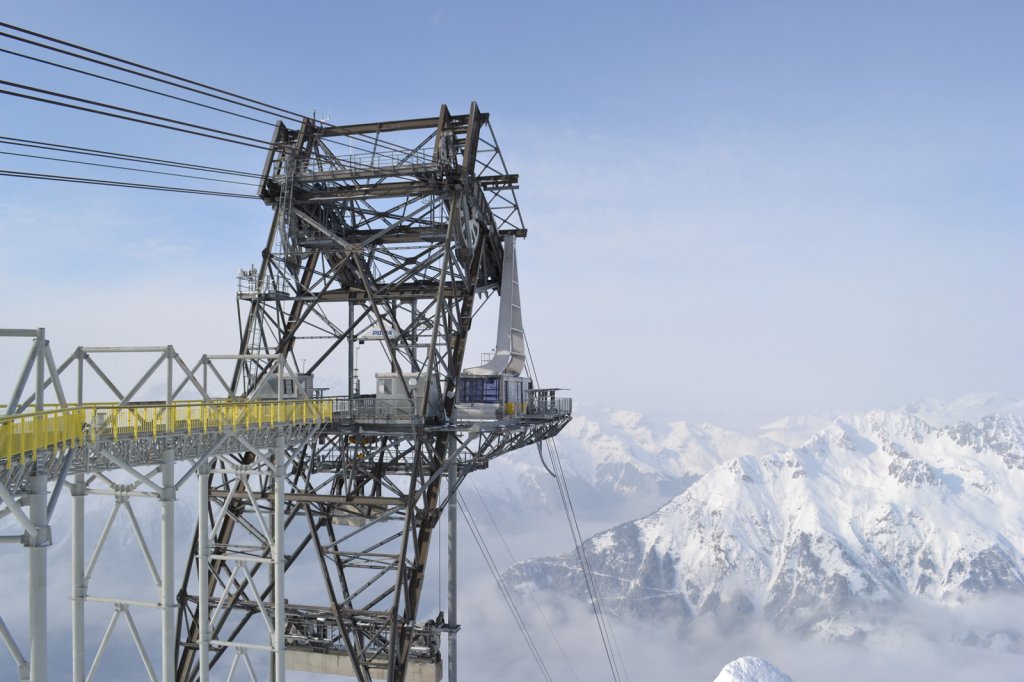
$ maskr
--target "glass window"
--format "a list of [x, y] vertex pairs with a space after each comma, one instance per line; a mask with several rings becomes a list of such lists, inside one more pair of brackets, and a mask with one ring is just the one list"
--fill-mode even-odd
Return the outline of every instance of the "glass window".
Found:
[[459, 381], [459, 402], [466, 403], [499, 403], [499, 379], [495, 377], [462, 377]]

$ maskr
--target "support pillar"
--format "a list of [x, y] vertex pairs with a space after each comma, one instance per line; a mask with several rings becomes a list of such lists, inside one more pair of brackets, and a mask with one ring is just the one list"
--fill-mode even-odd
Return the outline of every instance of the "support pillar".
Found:
[[209, 580], [210, 560], [209, 493], [210, 462], [205, 460], [198, 469], [198, 527], [197, 532], [198, 552], [198, 562], [197, 569], [199, 580], [198, 596], [199, 606], [199, 634], [199, 668], [200, 682], [210, 682], [210, 584]]
[[87, 666], [85, 655], [85, 604], [88, 591], [87, 579], [85, 573], [84, 517], [85, 483], [84, 474], [76, 474], [71, 489], [72, 503], [72, 586], [71, 600], [72, 612], [72, 682], [86, 682]]
[[175, 565], [174, 542], [174, 511], [176, 496], [174, 469], [174, 451], [168, 448], [163, 454], [163, 461], [161, 465], [162, 488], [161, 493], [161, 565], [160, 604], [162, 620], [162, 672], [161, 679], [165, 682], [173, 682], [175, 674], [176, 632]]
[[286, 623], [285, 604], [285, 555], [284, 538], [285, 472], [286, 452], [283, 435], [275, 438], [275, 446], [273, 454], [274, 478], [273, 529], [271, 553], [274, 577], [274, 626], [272, 646], [273, 650], [273, 682], [284, 682], [286, 671], [285, 640]]
[[456, 445], [454, 436], [449, 436], [448, 485], [449, 489], [448, 514], [448, 666], [448, 682], [456, 682], [457, 676], [457, 533], [458, 500], [457, 495], [457, 466]]
[[359, 397], [359, 391], [357, 375], [357, 370], [355, 367], [355, 343], [354, 334], [350, 331], [354, 329], [354, 303], [350, 301], [348, 305], [348, 320], [350, 333], [348, 335], [347, 346], [348, 344], [348, 389], [349, 405], [355, 405], [355, 399]]
[[47, 513], [47, 477], [45, 472], [36, 471], [30, 478], [29, 507], [29, 518], [35, 529], [34, 537], [30, 534], [27, 538], [29, 557], [29, 618], [30, 640], [30, 669], [32, 682], [45, 682], [47, 677], [47, 548], [51, 544]]

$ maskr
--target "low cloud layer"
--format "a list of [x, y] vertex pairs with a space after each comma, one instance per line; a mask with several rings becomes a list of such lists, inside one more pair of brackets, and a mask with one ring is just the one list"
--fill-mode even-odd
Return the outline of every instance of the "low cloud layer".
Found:
[[[991, 600], [953, 610], [914, 606], [896, 620], [887, 639], [861, 644], [817, 642], [784, 636], [766, 625], [752, 625], [742, 632], [723, 633], [713, 626], [697, 623], [681, 638], [677, 623], [613, 619], [612, 625], [619, 654], [630, 680], [712, 680], [728, 662], [745, 655], [759, 656], [777, 666], [798, 682], [812, 682], [826, 679], [836, 682], [861, 682], [866, 679], [897, 680], [904, 682], [971, 682], [982, 679], [994, 682], [1019, 681], [1024, 656], [975, 646], [950, 645], [951, 638], [961, 639], [973, 629], [989, 631], [1018, 622], [1024, 598]], [[505, 682], [543, 677], [493, 585], [477, 581], [463, 598], [460, 670], [469, 678]], [[535, 593], [543, 612], [543, 618], [528, 593], [517, 593], [517, 600], [553, 680], [593, 680], [612, 679], [592, 612], [582, 605], [547, 593]], [[557, 643], [546, 628], [545, 618], [555, 633]]]

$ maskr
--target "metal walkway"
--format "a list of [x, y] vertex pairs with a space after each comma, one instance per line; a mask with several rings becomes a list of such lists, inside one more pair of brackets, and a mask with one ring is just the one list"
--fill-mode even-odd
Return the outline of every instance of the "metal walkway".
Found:
[[50, 406], [44, 411], [0, 416], [0, 466], [9, 469], [66, 451], [86, 446], [97, 449], [124, 441], [155, 440], [162, 437], [187, 436], [321, 423], [331, 420], [334, 401], [330, 399], [269, 401], [259, 400], [176, 401], [168, 404], [139, 405], [112, 403], [93, 403], [68, 407]]
[[[94, 679], [119, 626], [134, 643], [149, 680], [173, 679], [177, 630], [174, 532], [177, 496], [182, 487], [228, 465], [226, 460], [243, 461], [242, 469], [281, 480], [288, 451], [309, 442], [330, 422], [335, 401], [327, 398], [253, 400], [231, 394], [224, 372], [243, 355], [205, 355], [189, 366], [172, 347], [79, 348], [59, 367], [54, 361], [43, 329], [33, 330], [0, 330], [0, 337], [30, 339], [31, 348], [8, 405], [0, 406], [0, 518], [23, 533], [0, 535], [0, 543], [28, 548], [28, 637], [17, 637], [0, 617], [0, 637], [18, 668], [18, 680], [46, 681], [47, 552], [56, 536], [51, 526], [61, 493], [67, 488], [71, 497], [72, 640], [73, 680]], [[108, 547], [111, 536], [134, 537], [157, 590], [151, 599], [124, 593], [133, 587], [120, 586], [119, 566], [124, 558]], [[85, 656], [86, 605], [111, 611], [112, 616], [91, 661]], [[114, 502], [93, 546], [86, 546], [85, 497], [104, 497]], [[138, 631], [139, 612], [151, 609], [160, 612], [160, 652], [151, 654]], [[159, 529], [146, 528], [137, 520], [136, 508], [155, 502], [161, 506]], [[265, 358], [282, 377], [296, 374], [274, 357]], [[281, 541], [268, 526], [266, 544], [280, 551]], [[115, 400], [84, 403], [83, 397], [102, 393]], [[28, 657], [19, 646], [18, 639], [28, 639]], [[161, 401], [141, 400], [156, 393], [165, 396]], [[201, 399], [179, 399], [186, 392], [200, 395]], [[126, 367], [135, 368], [126, 381], [116, 375], [124, 375]], [[66, 527], [56, 535], [66, 537]]]

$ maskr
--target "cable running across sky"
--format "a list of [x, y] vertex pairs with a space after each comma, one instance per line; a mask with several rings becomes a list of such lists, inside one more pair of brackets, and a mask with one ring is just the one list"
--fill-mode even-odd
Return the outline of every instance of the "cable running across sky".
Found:
[[[84, 61], [124, 75], [118, 78], [18, 50], [0, 48], [0, 54], [124, 88], [140, 93], [158, 96], [217, 115], [222, 114], [263, 126], [278, 123], [249, 114], [255, 113], [301, 123], [301, 115], [284, 108], [74, 43], [0, 21], [0, 38], [18, 42], [25, 46]], [[154, 156], [108, 151], [96, 147], [29, 140], [16, 137], [0, 137], [0, 143], [55, 152], [51, 155], [9, 151], [1, 152], [6, 157], [32, 163], [36, 167], [4, 168], [3, 175], [8, 177], [234, 198], [251, 198], [256, 195], [227, 192], [204, 186], [180, 187], [135, 182], [127, 177], [83, 177], [52, 173], [42, 167], [42, 163], [64, 163], [90, 166], [109, 174], [114, 171], [131, 174], [143, 173], [173, 176], [200, 183], [248, 184], [245, 179], [259, 179], [259, 174], [216, 167], [208, 164], [168, 160]], [[136, 123], [164, 130], [265, 151], [271, 147], [262, 134], [252, 135], [226, 127], [155, 112], [144, 106], [124, 106], [101, 97], [81, 97], [68, 92], [64, 85], [49, 87], [36, 83], [1, 80], [0, 94], [13, 98], [91, 114], [118, 121]], [[63, 157], [82, 155], [126, 161], [133, 165], [110, 164]], [[156, 165], [174, 169], [197, 171], [211, 176], [144, 168]], [[194, 93], [198, 98], [178, 96], [167, 89]], [[151, 85], [142, 85], [125, 80], [125, 76], [144, 80]], [[202, 102], [200, 98], [208, 98], [217, 104]]]
[[[171, 73], [48, 35], [0, 22], [0, 26], [8, 30], [0, 32], [0, 37], [29, 46], [86, 62], [147, 81], [215, 100], [223, 106], [218, 106], [93, 71], [80, 68], [16, 50], [0, 48], [0, 53], [178, 102], [266, 126], [273, 126], [277, 123], [223, 107], [226, 105], [300, 124], [307, 118], [291, 110]], [[80, 97], [60, 90], [3, 80], [0, 84], [11, 89], [0, 89], [2, 95], [134, 123], [142, 124], [166, 130], [262, 150], [271, 147], [263, 138], [131, 107], [127, 107], [93, 98]], [[371, 134], [351, 135], [342, 149], [349, 155], [376, 154], [381, 148], [403, 151], [386, 140]], [[78, 181], [95, 180], [97, 185], [148, 188], [138, 183], [82, 178]], [[51, 174], [7, 169], [10, 176], [40, 179], [47, 179]], [[192, 192], [217, 196], [228, 196], [217, 192]], [[199, 164], [181, 164], [182, 168]]]
[[[590, 599], [591, 605], [614, 682], [619, 682], [624, 678], [628, 682], [629, 678], [611, 626], [605, 613], [601, 597], [586, 550], [583, 537], [580, 530], [555, 441], [553, 438], [547, 442], [549, 457], [553, 465], [561, 501], [573, 539], [575, 549]], [[523, 335], [531, 374], [536, 381], [537, 375], [528, 339]], [[620, 667], [623, 674], [620, 678]]]

